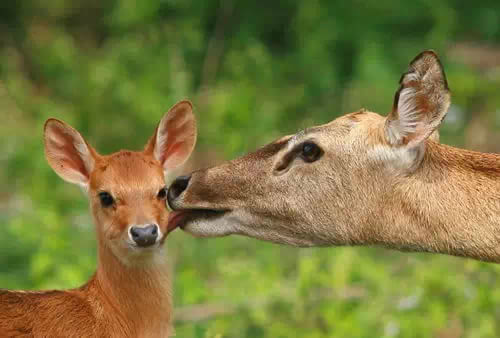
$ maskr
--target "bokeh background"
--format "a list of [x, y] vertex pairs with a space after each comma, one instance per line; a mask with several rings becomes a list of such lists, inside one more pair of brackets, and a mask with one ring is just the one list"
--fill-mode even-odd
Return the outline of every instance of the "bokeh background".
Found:
[[[42, 127], [47, 117], [57, 117], [75, 126], [100, 152], [107, 153], [124, 148], [141, 149], [164, 112], [178, 100], [188, 98], [194, 102], [199, 123], [199, 139], [195, 154], [185, 170], [216, 164], [242, 154], [281, 136], [364, 107], [382, 113], [389, 112], [400, 75], [410, 60], [422, 50], [432, 48], [441, 55], [453, 95], [453, 103], [441, 131], [441, 142], [480, 151], [500, 152], [500, 2], [491, 0], [474, 1], [428, 0], [343, 1], [321, 0], [298, 1], [176, 0], [144, 1], [122, 0], [25, 0], [0, 3], [0, 287], [19, 289], [74, 288], [85, 282], [96, 268], [96, 251], [94, 233], [85, 197], [78, 188], [63, 182], [51, 171], [43, 156]], [[178, 337], [500, 337], [500, 266], [465, 259], [425, 254], [408, 254], [374, 248], [296, 249], [239, 237], [199, 240], [177, 230], [168, 239], [168, 258], [172, 264], [177, 318], [175, 325]]]

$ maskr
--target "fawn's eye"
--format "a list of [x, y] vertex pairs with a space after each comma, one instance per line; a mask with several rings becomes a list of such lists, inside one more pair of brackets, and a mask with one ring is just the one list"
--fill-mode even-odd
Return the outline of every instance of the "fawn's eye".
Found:
[[167, 189], [166, 187], [162, 187], [164, 188], [160, 189], [157, 195], [158, 199], [161, 199], [162, 200], [166, 198], [167, 193]]
[[302, 159], [306, 162], [310, 163], [315, 161], [319, 159], [320, 158], [322, 154], [322, 150], [319, 146], [312, 142], [304, 142], [302, 146], [301, 152], [300, 155]]
[[104, 208], [111, 206], [114, 202], [114, 198], [107, 192], [101, 192], [98, 194], [102, 207], [106, 207]]

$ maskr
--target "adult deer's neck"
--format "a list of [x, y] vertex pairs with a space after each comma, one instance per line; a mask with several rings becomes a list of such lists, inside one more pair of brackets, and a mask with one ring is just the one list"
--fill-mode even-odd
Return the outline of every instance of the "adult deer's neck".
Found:
[[416, 172], [408, 177], [398, 179], [398, 183], [393, 188], [394, 195], [391, 199], [390, 207], [385, 208], [383, 214], [388, 228], [385, 235], [379, 239], [382, 244], [405, 250], [435, 252], [468, 257], [488, 261], [500, 262], [500, 155], [474, 152], [455, 148], [429, 141], [422, 164]]
[[[123, 319], [122, 325], [127, 328], [128, 333], [139, 336], [167, 336], [170, 331], [172, 315], [172, 305], [170, 283], [168, 276], [168, 267], [164, 257], [148, 257], [143, 264], [125, 264], [113, 254], [108, 247], [99, 246], [99, 261], [97, 271], [92, 284], [94, 289], [98, 289], [102, 300], [103, 311], [110, 311]], [[162, 255], [161, 251], [157, 252], [153, 255]]]

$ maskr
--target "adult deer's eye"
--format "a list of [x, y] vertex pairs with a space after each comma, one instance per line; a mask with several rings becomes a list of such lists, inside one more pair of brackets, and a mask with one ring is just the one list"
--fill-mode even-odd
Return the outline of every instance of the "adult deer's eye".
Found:
[[322, 151], [319, 146], [312, 142], [307, 142], [303, 143], [302, 148], [300, 155], [303, 160], [308, 163], [313, 162], [317, 160], [321, 157], [322, 153]]
[[107, 192], [100, 192], [98, 195], [102, 206], [106, 208], [106, 207], [110, 207], [114, 202], [114, 198]]
[[158, 199], [161, 199], [162, 200], [166, 198], [167, 193], [167, 189], [166, 187], [162, 187], [164, 188], [160, 189], [157, 195]]

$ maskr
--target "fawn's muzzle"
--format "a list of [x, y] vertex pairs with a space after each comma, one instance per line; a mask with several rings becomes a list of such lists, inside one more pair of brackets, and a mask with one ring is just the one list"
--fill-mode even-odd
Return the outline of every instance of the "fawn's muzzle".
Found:
[[131, 239], [140, 247], [147, 247], [155, 244], [158, 236], [159, 230], [157, 224], [151, 224], [144, 227], [132, 226], [129, 230]]

